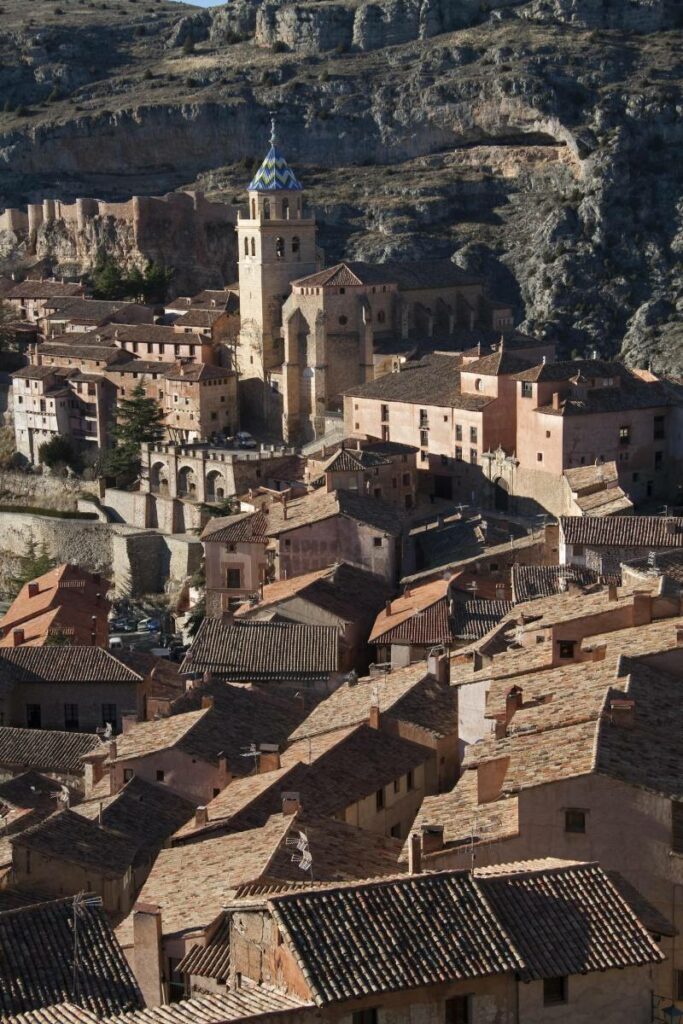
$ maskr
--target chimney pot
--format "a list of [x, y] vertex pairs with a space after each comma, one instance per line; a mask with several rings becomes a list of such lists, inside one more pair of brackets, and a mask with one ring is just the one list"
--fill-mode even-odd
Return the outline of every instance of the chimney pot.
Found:
[[117, 756], [117, 746], [116, 741], [111, 741], [109, 744], [109, 753], [108, 755], [110, 760], [115, 760]]
[[554, 392], [552, 395], [552, 407], [555, 411], [560, 409], [560, 396], [559, 392]]
[[420, 874], [422, 870], [422, 840], [419, 832], [412, 832], [409, 837], [408, 855], [409, 857], [409, 874], [413, 875]]
[[371, 729], [379, 730], [380, 726], [380, 707], [376, 704], [372, 704], [370, 708], [369, 721], [369, 725]]
[[218, 757], [218, 780], [222, 785], [224, 787], [230, 783], [232, 779], [232, 775], [229, 766], [228, 758], [222, 753]]
[[448, 686], [450, 681], [450, 662], [448, 652], [444, 647], [432, 649], [428, 657], [428, 672], [442, 685]]
[[25, 638], [25, 633], [23, 628], [16, 628], [12, 630], [13, 645], [15, 647], [21, 646], [24, 642]]
[[392, 604], [391, 600], [387, 600], [385, 606], [385, 612], [388, 617], [392, 614]]
[[208, 811], [206, 806], [197, 806], [195, 814], [195, 826], [200, 827], [204, 826], [208, 824]]
[[37, 581], [30, 581], [28, 584], [28, 595], [30, 599], [37, 596], [39, 592], [39, 585]]
[[614, 699], [610, 701], [610, 714], [612, 723], [620, 728], [631, 729], [635, 726], [635, 711], [636, 713], [635, 701], [631, 699]]
[[121, 717], [122, 733], [125, 735], [129, 733], [134, 725], [138, 724], [138, 719], [137, 712], [133, 711], [129, 711], [127, 712], [122, 712]]
[[201, 699], [201, 709], [212, 708], [214, 705], [214, 697], [210, 695], [203, 695]]
[[280, 769], [280, 757], [279, 746], [276, 744], [261, 744], [259, 749], [260, 753], [259, 762], [259, 774]]

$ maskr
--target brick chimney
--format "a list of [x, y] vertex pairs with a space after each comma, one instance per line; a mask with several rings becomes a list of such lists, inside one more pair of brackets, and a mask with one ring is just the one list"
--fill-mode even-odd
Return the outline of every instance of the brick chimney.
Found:
[[194, 821], [195, 827], [200, 827], [208, 825], [208, 811], [206, 806], [201, 805], [196, 808]]
[[510, 761], [509, 757], [505, 756], [488, 761], [479, 764], [477, 768], [477, 798], [479, 804], [495, 801], [500, 795]]
[[610, 700], [610, 717], [612, 724], [618, 727], [626, 729], [631, 729], [635, 726], [636, 705], [633, 699], [618, 698]]
[[30, 599], [37, 596], [39, 592], [39, 585], [37, 581], [30, 581], [28, 584], [28, 595]]
[[652, 622], [652, 596], [648, 591], [633, 591], [633, 626], [648, 624]]
[[618, 591], [616, 583], [610, 583], [608, 587], [608, 599], [611, 603], [618, 599]]
[[517, 710], [521, 709], [523, 705], [523, 691], [521, 687], [515, 685], [511, 687], [506, 696], [505, 713], [504, 723], [497, 723], [496, 730], [496, 734], [497, 738], [501, 738], [507, 735], [510, 724]]
[[12, 646], [17, 647], [21, 646], [24, 642], [25, 638], [25, 633], [23, 628], [16, 628], [12, 630]]
[[259, 762], [259, 773], [264, 773], [280, 769], [280, 757], [279, 746], [276, 744], [261, 744], [259, 749], [260, 753]]
[[450, 661], [448, 652], [445, 648], [441, 647], [432, 649], [428, 657], [428, 672], [442, 685], [448, 686], [450, 681]]
[[392, 604], [391, 600], [387, 600], [385, 606], [385, 614], [389, 617], [392, 613]]
[[409, 874], [413, 875], [420, 874], [422, 870], [422, 844], [421, 835], [416, 831], [410, 833], [408, 844], [408, 852]]
[[201, 709], [214, 708], [214, 698], [212, 695], [208, 695], [204, 694], [206, 695], [202, 695], [201, 702]]
[[[123, 735], [128, 734], [137, 723], [138, 725], [138, 716], [136, 711], [125, 711], [121, 713], [121, 722]], [[115, 726], [115, 723], [111, 724]]]
[[109, 754], [108, 752], [109, 760], [111, 761], [115, 760], [117, 756], [117, 746], [116, 741], [111, 741], [109, 744]]
[[379, 730], [381, 717], [379, 705], [374, 703], [370, 706], [370, 710], [368, 723], [371, 729]]
[[145, 1005], [149, 1007], [161, 1005], [163, 1001], [162, 981], [163, 977], [162, 962], [162, 926], [161, 909], [155, 904], [135, 903], [133, 910], [134, 973], [143, 996]]
[[444, 845], [444, 827], [441, 825], [423, 825], [421, 831], [421, 852], [423, 855], [437, 852], [443, 849]]
[[560, 396], [559, 392], [554, 392], [552, 395], [552, 407], [555, 411], [560, 409]]
[[302, 810], [302, 807], [300, 797], [300, 793], [295, 791], [286, 791], [282, 793], [282, 814], [287, 816], [295, 814]]

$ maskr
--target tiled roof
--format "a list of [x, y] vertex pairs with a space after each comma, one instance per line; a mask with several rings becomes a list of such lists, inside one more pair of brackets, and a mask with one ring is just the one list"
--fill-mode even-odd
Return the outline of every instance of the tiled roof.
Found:
[[[280, 815], [271, 819], [258, 829], [207, 839], [200, 842], [162, 850], [139, 894], [139, 901], [161, 907], [164, 935], [208, 927], [218, 916], [238, 884], [259, 880], [266, 871], [275, 846], [289, 826], [289, 819]], [[133, 943], [133, 916], [131, 912], [115, 931], [123, 946]]]
[[283, 153], [272, 143], [262, 163], [248, 187], [249, 191], [269, 192], [283, 190], [291, 190], [300, 191], [302, 187], [287, 162]]
[[2, 1018], [9, 1024], [97, 1024], [100, 1018], [92, 1011], [76, 1005], [70, 1002], [62, 1002], [47, 1007]]
[[0, 650], [0, 681], [15, 683], [85, 683], [98, 682], [132, 684], [141, 683], [141, 677], [108, 652], [96, 646], [53, 646], [23, 647]]
[[223, 984], [228, 980], [230, 964], [230, 919], [225, 916], [219, 920], [218, 926], [207, 943], [203, 946], [197, 944], [193, 945], [182, 961], [177, 966], [178, 973], [198, 977], [207, 977], [212, 978]]
[[454, 788], [449, 792], [425, 797], [413, 825], [413, 830], [420, 830], [423, 826], [436, 825], [444, 828], [443, 838], [445, 847], [452, 849], [462, 845], [491, 842], [517, 835], [519, 831], [518, 812], [518, 798], [512, 795], [506, 799], [479, 804], [477, 797], [477, 777], [474, 771], [465, 771]]
[[207, 824], [198, 826], [192, 818], [175, 833], [174, 840], [181, 840], [186, 837], [208, 833], [219, 829], [223, 831], [242, 831], [259, 828], [271, 815], [281, 810], [281, 792], [296, 790], [296, 780], [303, 775], [296, 765], [235, 779], [207, 804]]
[[169, 380], [185, 382], [202, 382], [206, 380], [222, 380], [234, 376], [235, 371], [227, 368], [215, 366], [203, 363], [179, 364], [164, 374], [165, 379]]
[[656, 550], [653, 562], [649, 554], [638, 558], [628, 560], [622, 564], [624, 568], [628, 568], [646, 577], [650, 577], [655, 573], [664, 575], [679, 584], [683, 584], [683, 551], [679, 548], [670, 550]]
[[[351, 726], [355, 726], [367, 721], [371, 706], [377, 699], [381, 714], [399, 720], [410, 721], [429, 731], [436, 731], [436, 735], [450, 735], [453, 730], [452, 705], [457, 695], [450, 688], [442, 686], [427, 674], [427, 667], [425, 661], [392, 671], [384, 676], [378, 675], [361, 679], [353, 684], [346, 682], [319, 704], [291, 734], [291, 740], [296, 741]], [[446, 712], [446, 705], [452, 708]]]
[[256, 986], [243, 987], [238, 990], [203, 996], [170, 1004], [153, 1007], [111, 1018], [106, 1024], [222, 1024], [226, 1022], [267, 1018], [280, 1014], [297, 1015], [309, 1005], [291, 996]]
[[392, 536], [400, 536], [407, 520], [400, 510], [381, 499], [363, 495], [341, 489], [330, 492], [318, 488], [303, 497], [288, 501], [286, 507], [280, 502], [275, 502], [265, 508], [268, 536], [274, 536], [339, 515], [346, 517]]
[[302, 892], [273, 898], [270, 902], [274, 916], [309, 985], [316, 1004], [320, 1006], [374, 994], [416, 988], [445, 981], [476, 978], [521, 969], [524, 965], [469, 872], [448, 872], [320, 891]]
[[449, 871], [324, 890], [295, 892], [270, 898], [270, 908], [307, 981], [317, 1006], [450, 981], [513, 972], [527, 980], [657, 963], [665, 958], [603, 871], [595, 863], [545, 867], [510, 864], [491, 872]]
[[[378, 614], [369, 639], [370, 643], [386, 643], [399, 642], [399, 637], [406, 642], [418, 643], [422, 641], [410, 639], [417, 632], [426, 637], [425, 643], [435, 643], [446, 642], [451, 635], [448, 619], [447, 597], [449, 584], [447, 580], [440, 579], [409, 588], [400, 596], [394, 599]], [[401, 633], [401, 627], [405, 627], [405, 632]]]
[[369, 285], [385, 284], [396, 285], [403, 290], [443, 288], [460, 286], [467, 284], [479, 283], [480, 279], [472, 276], [447, 259], [434, 259], [411, 262], [388, 261], [383, 263], [366, 263], [359, 261], [350, 261], [339, 264], [295, 281], [294, 285], [310, 287]]
[[284, 616], [295, 618], [294, 614], [290, 614], [287, 603], [295, 597], [345, 621], [363, 624], [371, 622], [375, 613], [385, 600], [388, 590], [386, 583], [380, 578], [358, 567], [343, 562], [327, 568], [266, 585], [257, 604], [245, 603], [236, 612], [237, 617], [261, 613], [264, 609], [281, 606]]
[[34, 770], [30, 770], [0, 783], [0, 807], [29, 808], [40, 807], [46, 804], [53, 805], [55, 797], [60, 793], [62, 787], [60, 783]]
[[74, 774], [83, 774], [82, 756], [102, 748], [102, 743], [99, 737], [94, 734], [48, 730], [38, 730], [26, 728], [0, 727], [0, 765], [14, 769], [34, 769], [40, 771]]
[[363, 449], [351, 449], [344, 447], [333, 453], [323, 467], [322, 472], [351, 472], [366, 471], [381, 465], [391, 465], [391, 459], [371, 451]]
[[494, 399], [490, 397], [462, 393], [460, 375], [462, 367], [460, 355], [431, 354], [424, 357], [420, 361], [405, 364], [400, 371], [384, 375], [373, 381], [350, 388], [345, 392], [349, 396], [430, 407], [460, 408], [475, 411], [481, 410]]
[[92, 614], [98, 612], [104, 617], [110, 604], [104, 598], [110, 582], [98, 576], [94, 576], [75, 565], [63, 564], [31, 582], [31, 594], [27, 582], [0, 621], [0, 634], [5, 634], [0, 646], [9, 646], [14, 643], [10, 631], [12, 627], [21, 625], [25, 628], [26, 642], [46, 641], [50, 626], [73, 629], [74, 643], [88, 644], [93, 630]]
[[[140, 1008], [144, 1003], [130, 968], [114, 936], [102, 907], [85, 899], [74, 914], [74, 897], [41, 904], [0, 914], [0, 1014], [4, 1017], [36, 1010], [73, 999], [74, 980], [78, 985], [79, 1005], [100, 1017]], [[78, 968], [74, 964], [74, 920], [78, 922], [79, 950]]]
[[83, 290], [82, 285], [55, 281], [37, 281], [27, 280], [14, 286], [5, 297], [9, 299], [48, 299], [82, 295]]
[[295, 623], [248, 621], [239, 619], [228, 625], [218, 620], [206, 618], [202, 623], [190, 650], [186, 656], [181, 672], [200, 672], [209, 671], [221, 679], [246, 682], [269, 681], [311, 681], [324, 679], [339, 670], [339, 632], [336, 626], [318, 626]]
[[190, 327], [211, 328], [216, 320], [225, 313], [225, 309], [217, 308], [211, 309], [191, 308], [188, 312], [181, 316], [175, 321], [174, 325], [183, 328]]
[[466, 364], [462, 368], [463, 372], [477, 374], [484, 376], [499, 376], [517, 374], [528, 368], [532, 365], [530, 360], [516, 355], [508, 351], [505, 346], [500, 346], [498, 350]]
[[97, 823], [67, 808], [53, 815], [44, 821], [23, 831], [11, 840], [13, 846], [31, 850], [56, 862], [64, 861], [84, 867], [109, 878], [121, 878], [134, 863], [139, 846], [131, 836], [119, 834], [101, 827]]
[[293, 286], [318, 287], [354, 287], [363, 286], [364, 282], [353, 272], [348, 263], [341, 263], [302, 278], [293, 281]]
[[576, 975], [616, 968], [620, 969], [660, 962], [664, 956], [605, 873], [597, 864], [579, 864], [547, 870], [530, 871], [478, 878], [477, 883], [484, 893], [498, 919], [524, 961], [522, 976], [525, 980]]
[[208, 521], [201, 535], [201, 540], [224, 543], [267, 543], [266, 529], [267, 523], [266, 517], [261, 512], [245, 512], [234, 515], [222, 517], [214, 517]]
[[474, 640], [482, 638], [509, 613], [513, 606], [511, 602], [499, 600], [469, 599], [464, 601], [454, 600], [452, 606], [452, 630], [455, 637], [467, 640]]
[[627, 515], [599, 518], [588, 516], [560, 516], [560, 530], [565, 542], [570, 545], [578, 545], [627, 548], [636, 547], [669, 548], [683, 547], [683, 517], [672, 517]]
[[615, 378], [624, 379], [629, 375], [629, 371], [624, 365], [619, 363], [599, 360], [573, 360], [571, 361], [548, 361], [522, 371], [515, 376], [517, 380], [532, 382], [545, 381], [555, 381], [559, 382], [568, 381], [579, 375], [591, 380]]
[[547, 597], [563, 593], [567, 584], [573, 583], [582, 588], [591, 587], [601, 582], [601, 576], [591, 568], [568, 565], [556, 566], [522, 565], [515, 563], [512, 567], [512, 586], [515, 602], [531, 601], [540, 597]]
[[[279, 701], [276, 696], [254, 689], [215, 682], [193, 688], [172, 704], [172, 715], [150, 722], [139, 723], [117, 738], [117, 760], [126, 760], [171, 747], [175, 747], [196, 758], [215, 763], [219, 756], [226, 756], [232, 774], [242, 775], [253, 767], [242, 755], [246, 745], [266, 743], [281, 745], [304, 714], [296, 702]], [[213, 697], [213, 708], [199, 708], [203, 697]]]

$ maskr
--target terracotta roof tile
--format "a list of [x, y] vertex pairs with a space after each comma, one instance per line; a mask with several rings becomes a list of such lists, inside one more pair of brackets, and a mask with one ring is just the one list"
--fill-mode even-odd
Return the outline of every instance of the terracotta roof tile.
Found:
[[588, 516], [566, 516], [560, 517], [561, 534], [568, 545], [576, 545], [629, 548], [634, 547], [663, 548], [683, 547], [683, 517], [637, 516], [628, 515], [599, 518]]
[[462, 367], [460, 354], [451, 355], [437, 354], [427, 355], [417, 362], [405, 364], [399, 372], [387, 374], [371, 382], [355, 386], [347, 390], [345, 394], [355, 397], [433, 407], [461, 408], [476, 411], [481, 410], [494, 399], [490, 397], [462, 393], [460, 375]]
[[[592, 587], [602, 582], [603, 577], [591, 568], [568, 565], [547, 566], [533, 565], [522, 565], [515, 563], [512, 567], [512, 586], [515, 602], [533, 601], [537, 598], [553, 596], [565, 592], [568, 585], [573, 583], [582, 588]], [[619, 576], [618, 583], [622, 581]]]
[[0, 727], [0, 766], [14, 770], [34, 769], [39, 771], [72, 774], [83, 774], [82, 756], [104, 748], [98, 735], [92, 734], [51, 730], [38, 730], [26, 728]]
[[153, 1007], [111, 1018], [106, 1024], [224, 1024], [224, 1022], [270, 1018], [279, 1014], [290, 1016], [299, 1014], [309, 1005], [293, 997], [260, 987], [243, 987], [239, 990], [203, 996], [170, 1004]]
[[109, 652], [95, 646], [46, 646], [38, 648], [33, 647], [3, 648], [0, 652], [0, 681], [14, 683], [93, 683], [98, 682], [132, 684], [141, 683], [142, 677], [130, 669]]
[[286, 607], [289, 600], [295, 597], [344, 621], [357, 623], [368, 626], [377, 610], [385, 600], [388, 593], [388, 586], [381, 578], [358, 567], [343, 562], [326, 568], [266, 585], [256, 605], [249, 602], [241, 606], [235, 613], [238, 617], [261, 614], [263, 610], [280, 606], [284, 614], [296, 621], [296, 615]]
[[[74, 897], [40, 904], [0, 914], [0, 1014], [4, 1017], [36, 1010], [73, 999], [74, 965]], [[78, 912], [79, 945], [78, 992], [80, 1005], [100, 1017], [142, 1007], [143, 1001], [132, 972], [114, 936], [102, 907], [86, 899], [81, 902]]]
[[267, 543], [266, 529], [267, 523], [266, 517], [261, 512], [246, 512], [231, 516], [221, 517], [215, 517], [209, 520], [202, 532], [201, 539], [205, 541], [224, 543]]

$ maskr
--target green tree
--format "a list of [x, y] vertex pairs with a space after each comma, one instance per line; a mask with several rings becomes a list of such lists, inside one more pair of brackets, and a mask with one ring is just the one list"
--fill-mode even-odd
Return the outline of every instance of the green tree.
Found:
[[123, 399], [118, 405], [118, 421], [114, 430], [115, 446], [107, 455], [105, 462], [105, 473], [131, 481], [139, 475], [141, 464], [141, 445], [145, 443], [156, 444], [164, 438], [164, 413], [155, 399], [147, 397], [143, 383], [139, 382], [128, 399]]
[[45, 642], [45, 646], [69, 646], [73, 643], [71, 637], [61, 629], [49, 631]]
[[0, 301], [0, 351], [5, 351], [14, 347], [15, 341], [15, 331], [9, 325], [16, 321], [16, 315], [7, 303]]
[[167, 297], [170, 283], [173, 277], [174, 271], [161, 264], [150, 262], [147, 266], [143, 278], [143, 297], [146, 302], [153, 303], [164, 303]]
[[126, 285], [123, 271], [116, 261], [112, 256], [100, 252], [92, 273], [92, 289], [94, 298], [109, 300], [123, 299], [126, 295]]
[[51, 469], [64, 465], [68, 466], [75, 472], [79, 472], [82, 467], [82, 462], [71, 441], [67, 437], [60, 435], [55, 435], [51, 440], [40, 445], [38, 450], [39, 462]]
[[24, 585], [24, 584], [41, 576], [53, 569], [57, 563], [55, 559], [50, 556], [44, 542], [39, 545], [33, 540], [28, 540], [26, 546], [24, 554], [20, 556], [18, 570], [11, 575], [9, 588], [12, 596], [16, 596]]

